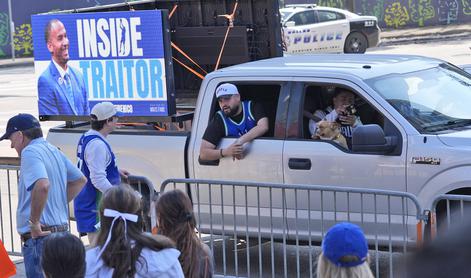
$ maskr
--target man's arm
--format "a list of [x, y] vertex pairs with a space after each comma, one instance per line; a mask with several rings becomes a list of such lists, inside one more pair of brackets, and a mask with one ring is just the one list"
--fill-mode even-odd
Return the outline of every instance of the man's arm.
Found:
[[259, 120], [258, 119], [257, 125], [245, 134], [239, 138], [239, 144], [242, 145], [247, 142], [250, 142], [256, 138], [261, 136], [265, 134], [268, 130], [269, 129], [268, 118], [264, 117]]
[[79, 180], [71, 181], [67, 182], [67, 202], [69, 202], [73, 200], [80, 192], [87, 181], [86, 177], [84, 176], [83, 176], [78, 179]]
[[92, 139], [87, 145], [84, 152], [84, 158], [90, 171], [90, 180], [94, 187], [95, 187], [103, 193], [113, 186], [107, 178], [106, 172], [106, 168], [108, 164], [111, 157], [104, 142], [98, 139]]
[[31, 194], [31, 201], [30, 224], [30, 228], [32, 237], [34, 238], [46, 235], [50, 233], [49, 231], [43, 232], [41, 228], [40, 219], [48, 197], [49, 185], [49, 180], [44, 178], [37, 180], [34, 184]]
[[202, 139], [202, 141], [200, 149], [200, 159], [203, 160], [215, 160], [228, 156], [234, 156], [241, 155], [243, 151], [243, 149], [242, 144], [236, 142], [232, 144], [228, 147], [224, 149], [223, 148], [219, 149], [216, 149], [216, 145], [215, 145], [204, 139]]

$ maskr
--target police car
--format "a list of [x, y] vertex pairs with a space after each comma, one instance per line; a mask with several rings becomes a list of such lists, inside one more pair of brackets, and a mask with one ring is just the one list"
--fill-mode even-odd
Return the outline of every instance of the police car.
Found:
[[291, 54], [314, 53], [364, 53], [368, 47], [375, 47], [379, 43], [380, 29], [378, 26], [377, 18], [373, 16], [361, 16], [342, 9], [324, 7], [313, 5], [287, 5], [286, 8], [280, 9], [280, 13], [283, 27], [283, 40], [285, 53]]

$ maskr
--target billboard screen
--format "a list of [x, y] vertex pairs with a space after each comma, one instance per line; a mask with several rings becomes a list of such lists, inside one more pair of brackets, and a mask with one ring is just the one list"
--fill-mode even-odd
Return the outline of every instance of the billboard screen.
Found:
[[40, 119], [73, 119], [87, 118], [93, 106], [99, 102], [111, 101], [123, 116], [136, 117], [155, 117], [168, 116], [174, 104], [173, 93], [169, 93], [169, 89], [173, 89], [173, 85], [168, 83], [174, 79], [169, 77], [166, 56], [168, 42], [163, 31], [163, 13], [158, 10], [141, 11], [61, 14], [45, 14], [32, 16], [35, 73], [37, 77], [38, 103]]

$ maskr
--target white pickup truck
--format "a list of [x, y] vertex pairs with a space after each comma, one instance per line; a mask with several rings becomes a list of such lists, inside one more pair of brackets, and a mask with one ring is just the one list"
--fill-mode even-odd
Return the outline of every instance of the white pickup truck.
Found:
[[[264, 60], [242, 64], [222, 69], [207, 75], [201, 86], [192, 124], [191, 132], [159, 131], [149, 128], [121, 128], [110, 135], [109, 140], [118, 158], [118, 165], [134, 174], [148, 177], [157, 186], [167, 178], [215, 179], [293, 184], [313, 184], [358, 187], [402, 191], [416, 195], [425, 208], [429, 207], [435, 195], [452, 192], [466, 194], [471, 192], [471, 74], [441, 60], [417, 56], [397, 55], [370, 55], [340, 54], [328, 55], [294, 56]], [[212, 163], [198, 161], [201, 139], [208, 124], [218, 108], [214, 93], [217, 86], [225, 81], [236, 84], [243, 99], [262, 103], [268, 115], [270, 128], [266, 135], [253, 141], [244, 159], [234, 161], [229, 157]], [[308, 128], [308, 119], [303, 116], [303, 112], [326, 108], [331, 100], [334, 87], [348, 88], [356, 95], [356, 108], [363, 125], [354, 129], [351, 151], [329, 141], [312, 140]], [[47, 140], [60, 148], [71, 158], [75, 159], [76, 145], [81, 134], [86, 130], [88, 126], [68, 127], [63, 126], [50, 129]], [[219, 145], [225, 147], [234, 142], [235, 138], [224, 138]]]

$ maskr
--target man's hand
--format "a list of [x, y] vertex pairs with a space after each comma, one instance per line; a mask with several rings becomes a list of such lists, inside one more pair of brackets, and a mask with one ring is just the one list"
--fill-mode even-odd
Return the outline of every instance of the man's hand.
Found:
[[48, 235], [52, 232], [48, 231], [42, 231], [42, 228], [40, 223], [38, 222], [36, 223], [31, 223], [30, 226], [31, 237], [34, 238], [43, 237]]
[[228, 147], [224, 149], [223, 150], [223, 155], [226, 156], [232, 156], [233, 158], [233, 160], [238, 159], [242, 159], [243, 153], [243, 147], [239, 140], [236, 140], [235, 142]]
[[356, 119], [356, 116], [352, 115], [345, 116], [341, 115], [338, 116], [338, 117], [341, 123], [341, 124], [351, 126], [353, 127], [355, 123]]
[[126, 170], [124, 169], [119, 169], [120, 177], [125, 180], [127, 180], [129, 175], [131, 174]]
[[346, 107], [349, 105], [344, 105], [337, 108], [336, 109], [336, 110], [338, 117], [339, 120], [342, 125], [346, 125], [351, 126], [353, 127], [356, 121], [356, 116], [354, 115], [350, 115], [346, 113]]

